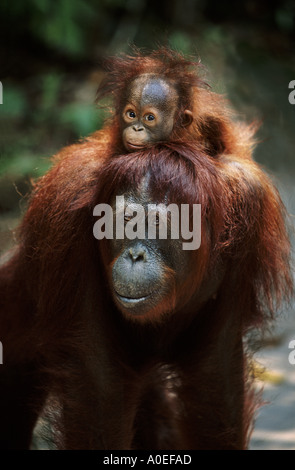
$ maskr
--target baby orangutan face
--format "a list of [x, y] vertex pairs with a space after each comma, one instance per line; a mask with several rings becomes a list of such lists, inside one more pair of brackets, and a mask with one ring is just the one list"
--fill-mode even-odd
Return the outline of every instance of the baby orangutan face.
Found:
[[[156, 142], [167, 141], [170, 137], [174, 127], [176, 111], [179, 104], [179, 96], [173, 84], [167, 80], [162, 78], [158, 75], [150, 74], [143, 74], [138, 77], [131, 83], [126, 95], [126, 104], [123, 109], [121, 118], [123, 143], [127, 151], [138, 150]], [[192, 123], [192, 114], [190, 110], [185, 111], [186, 124]]]

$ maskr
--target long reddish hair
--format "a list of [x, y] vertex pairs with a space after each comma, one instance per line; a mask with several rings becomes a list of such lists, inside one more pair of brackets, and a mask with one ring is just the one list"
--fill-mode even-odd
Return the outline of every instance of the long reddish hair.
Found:
[[[244, 311], [245, 325], [257, 325], [267, 318], [271, 318], [282, 299], [288, 297], [292, 290], [292, 280], [290, 272], [290, 247], [285, 222], [285, 210], [278, 193], [267, 176], [254, 161], [242, 158], [225, 156], [218, 159], [204, 154], [197, 145], [178, 141], [154, 146], [138, 152], [111, 158], [102, 157], [100, 150], [93, 145], [93, 153], [89, 152], [83, 157], [83, 144], [77, 146], [71, 157], [63, 159], [45, 176], [38, 183], [28, 211], [22, 225], [20, 236], [33, 263], [35, 258], [39, 260], [37, 282], [41, 290], [46, 291], [38, 298], [48, 306], [55, 301], [51, 291], [49, 299], [46, 292], [48, 272], [61, 276], [69, 269], [77, 273], [77, 293], [83, 280], [78, 269], [79, 264], [89, 270], [97, 244], [92, 233], [94, 221], [92, 214], [93, 208], [97, 203], [110, 203], [114, 195], [120, 195], [122, 188], [132, 187], [136, 188], [144, 175], [150, 173], [150, 192], [155, 202], [162, 201], [167, 193], [170, 202], [179, 203], [202, 204], [202, 241], [200, 249], [192, 255], [202, 262], [195, 263], [195, 271], [192, 275], [200, 287], [204, 278], [214, 271], [214, 262], [222, 258], [228, 267], [228, 273], [237, 292], [244, 292], [244, 304], [239, 296], [239, 309]], [[64, 279], [63, 288], [63, 298], [71, 297], [73, 289]], [[47, 267], [52, 261], [54, 268]], [[43, 256], [46, 263], [41, 263]], [[50, 220], [50, 224], [44, 222]]]
[[195, 143], [182, 143], [178, 141], [154, 146], [141, 152], [122, 156], [106, 161], [99, 174], [99, 183], [93, 202], [100, 201], [109, 202], [118, 192], [118, 188], [138, 187], [142, 178], [149, 172], [150, 190], [153, 202], [165, 201], [180, 204], [202, 204], [202, 245], [194, 254], [202, 263], [196, 263], [199, 283], [212, 267], [218, 258], [223, 257], [227, 263], [232, 263], [232, 271], [235, 277], [235, 285], [247, 294], [245, 298], [246, 304], [240, 307], [246, 309], [245, 324], [253, 322], [257, 325], [267, 317], [272, 317], [282, 299], [288, 297], [292, 290], [292, 278], [290, 274], [290, 246], [286, 225], [286, 213], [278, 192], [269, 178], [254, 161], [242, 158], [224, 156], [218, 159], [205, 155]]

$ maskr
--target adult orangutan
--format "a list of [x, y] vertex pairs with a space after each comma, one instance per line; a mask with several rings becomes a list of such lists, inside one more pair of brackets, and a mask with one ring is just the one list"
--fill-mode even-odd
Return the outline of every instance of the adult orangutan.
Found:
[[[276, 189], [251, 157], [252, 129], [232, 121], [222, 99], [201, 87], [191, 64], [177, 54], [167, 51], [144, 57], [120, 59], [101, 90], [114, 92], [117, 112], [111, 124], [82, 142], [65, 148], [57, 155], [54, 166], [35, 186], [28, 210], [19, 229], [19, 244], [0, 269], [0, 339], [3, 343], [4, 363], [0, 367], [0, 444], [2, 449], [29, 448], [34, 426], [45, 404], [52, 406], [58, 447], [68, 449], [245, 449], [247, 445], [256, 400], [251, 387], [244, 336], [253, 327], [263, 327], [273, 316], [280, 302], [291, 294], [292, 286], [289, 264], [290, 248], [284, 220], [284, 208]], [[172, 225], [171, 203], [181, 211], [183, 203], [190, 207], [189, 226], [194, 224], [192, 215], [195, 203], [201, 205], [201, 246], [194, 250], [184, 249], [184, 236], [160, 238], [158, 222], [165, 212], [168, 227]], [[133, 209], [139, 206], [145, 210], [156, 206], [156, 238], [149, 237], [149, 217], [145, 217], [143, 235], [127, 237], [127, 226], [134, 216]], [[95, 236], [94, 224], [100, 220], [96, 207], [102, 204], [110, 206], [116, 235], [118, 219], [124, 221], [123, 236]], [[125, 203], [117, 207], [118, 195]]]

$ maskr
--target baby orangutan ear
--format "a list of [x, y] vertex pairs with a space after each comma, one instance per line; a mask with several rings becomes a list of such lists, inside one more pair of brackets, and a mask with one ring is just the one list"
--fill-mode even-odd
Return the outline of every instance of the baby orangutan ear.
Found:
[[190, 110], [186, 109], [183, 114], [182, 121], [182, 125], [183, 127], [187, 127], [191, 125], [193, 121], [193, 114]]

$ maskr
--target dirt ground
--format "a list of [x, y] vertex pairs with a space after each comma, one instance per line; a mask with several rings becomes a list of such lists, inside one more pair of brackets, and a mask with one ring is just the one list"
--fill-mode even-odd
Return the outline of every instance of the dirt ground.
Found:
[[[266, 403], [260, 410], [257, 417], [250, 447], [251, 449], [270, 450], [295, 450], [295, 365], [290, 364], [289, 360], [289, 356], [292, 350], [289, 347], [290, 341], [295, 340], [295, 300], [288, 310], [282, 313], [278, 318], [271, 332], [272, 340], [255, 355], [256, 360], [261, 366], [265, 367], [264, 379], [262, 383], [264, 390], [263, 398]], [[293, 253], [295, 250], [294, 224], [295, 218], [295, 189], [292, 177], [282, 173], [278, 177], [278, 186], [283, 200], [290, 215], [290, 228], [291, 238], [293, 242]]]
[[294, 309], [290, 309], [290, 311], [277, 322], [275, 337], [279, 339], [276, 344], [263, 347], [255, 357], [258, 363], [265, 367], [265, 378], [262, 383], [264, 390], [263, 398], [266, 403], [259, 411], [256, 421], [250, 445], [250, 449], [261, 450], [295, 450], [295, 365], [290, 364], [289, 359], [289, 355], [293, 349], [289, 348], [290, 341], [295, 340], [295, 326]]

